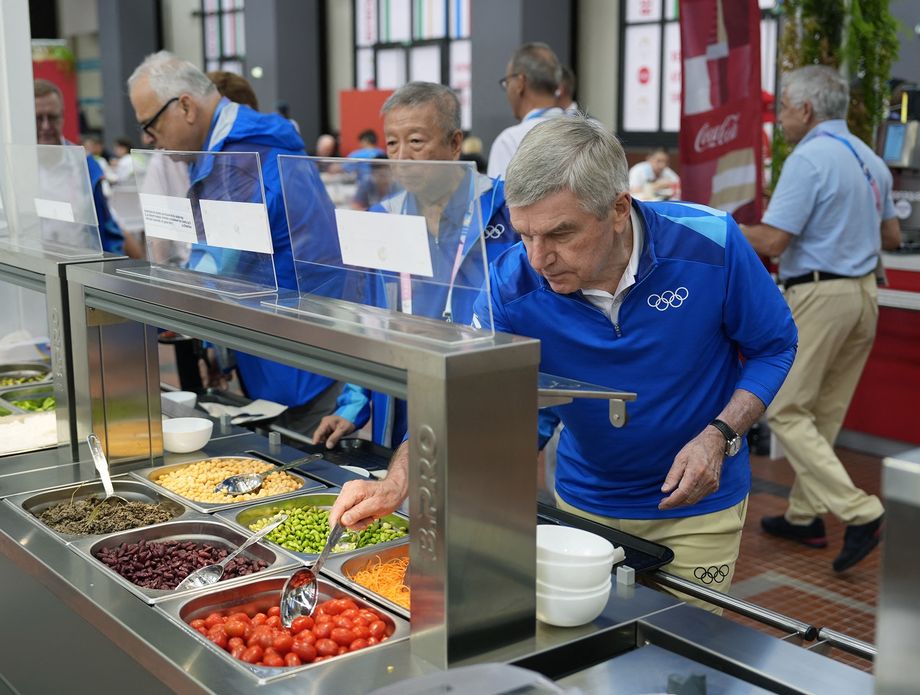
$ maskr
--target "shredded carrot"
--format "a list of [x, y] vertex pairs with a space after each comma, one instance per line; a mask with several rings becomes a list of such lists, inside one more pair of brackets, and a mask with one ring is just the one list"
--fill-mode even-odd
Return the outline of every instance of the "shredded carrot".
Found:
[[409, 562], [408, 557], [394, 559], [384, 563], [379, 556], [375, 556], [375, 563], [370, 564], [350, 578], [357, 583], [373, 591], [379, 595], [406, 609], [410, 609], [410, 589], [405, 583], [405, 576]]

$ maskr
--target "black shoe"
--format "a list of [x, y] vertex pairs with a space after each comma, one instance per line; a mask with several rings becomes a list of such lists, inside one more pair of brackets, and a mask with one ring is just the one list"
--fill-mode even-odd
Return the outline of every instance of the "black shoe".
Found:
[[761, 521], [762, 528], [767, 534], [799, 542], [813, 548], [824, 548], [828, 545], [825, 529], [822, 518], [815, 518], [809, 525], [799, 525], [788, 522], [783, 515], [771, 517], [763, 517]]
[[847, 525], [845, 533], [843, 549], [833, 562], [833, 569], [837, 572], [842, 572], [856, 564], [867, 556], [878, 544], [884, 515], [869, 523], [858, 525]]

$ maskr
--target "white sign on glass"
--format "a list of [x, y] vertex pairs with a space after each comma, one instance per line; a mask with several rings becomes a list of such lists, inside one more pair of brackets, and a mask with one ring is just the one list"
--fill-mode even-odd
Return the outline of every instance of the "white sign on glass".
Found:
[[269, 254], [273, 253], [271, 234], [265, 204], [253, 203], [200, 199], [201, 216], [207, 244], [225, 248]]
[[42, 218], [73, 223], [75, 219], [72, 205], [68, 202], [34, 197], [34, 202], [37, 215]]
[[145, 234], [150, 237], [189, 243], [198, 243], [190, 200], [182, 197], [145, 193], [139, 193], [140, 202], [144, 221]]
[[433, 277], [433, 270], [425, 217], [418, 215], [391, 215], [384, 217], [380, 213], [340, 209], [335, 210], [339, 242], [343, 263], [354, 266], [401, 273], [409, 273], [416, 276]]

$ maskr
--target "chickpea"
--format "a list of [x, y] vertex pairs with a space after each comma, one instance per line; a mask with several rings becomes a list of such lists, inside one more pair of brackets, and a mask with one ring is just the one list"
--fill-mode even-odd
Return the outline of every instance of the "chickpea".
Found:
[[252, 472], [260, 473], [274, 468], [271, 464], [257, 459], [239, 458], [213, 458], [192, 463], [160, 476], [155, 482], [160, 485], [187, 498], [200, 502], [217, 503], [238, 502], [251, 499], [257, 499], [297, 490], [303, 485], [300, 480], [286, 473], [276, 473], [267, 477], [258, 491], [244, 495], [232, 496], [224, 492], [214, 492], [214, 488], [223, 480], [233, 475]]

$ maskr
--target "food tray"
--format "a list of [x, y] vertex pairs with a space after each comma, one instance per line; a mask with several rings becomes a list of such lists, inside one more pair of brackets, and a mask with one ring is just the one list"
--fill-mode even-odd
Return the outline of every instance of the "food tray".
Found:
[[296, 495], [315, 490], [324, 490], [328, 487], [325, 484], [307, 477], [296, 469], [284, 472], [298, 479], [303, 483], [299, 489], [277, 495], [266, 497], [262, 500], [242, 500], [238, 502], [218, 503], [201, 502], [184, 497], [178, 493], [161, 486], [157, 482], [162, 476], [195, 463], [212, 458], [233, 458], [256, 459], [271, 464], [272, 462], [254, 455], [230, 454], [208, 456], [192, 461], [166, 466], [154, 466], [132, 471], [131, 475], [154, 486], [164, 494], [180, 501], [199, 512], [210, 513], [222, 510], [238, 508], [248, 505], [282, 499], [292, 495]]
[[[10, 363], [0, 365], [0, 389], [33, 385], [49, 381], [52, 377], [50, 364], [42, 362], [21, 362], [19, 363]], [[35, 381], [24, 384], [18, 384], [2, 385], [3, 378], [29, 378], [31, 377], [42, 377]]]
[[256, 574], [243, 583], [218, 589], [210, 588], [207, 593], [201, 593], [189, 598], [176, 598], [156, 604], [156, 608], [197, 640], [241, 672], [253, 679], [264, 682], [282, 678], [330, 663], [347, 663], [357, 666], [362, 654], [368, 653], [381, 647], [408, 638], [410, 630], [408, 621], [371, 604], [359, 595], [322, 579], [318, 581], [319, 601], [335, 598], [352, 598], [360, 608], [369, 608], [379, 613], [393, 632], [386, 642], [336, 657], [326, 661], [299, 666], [274, 668], [254, 666], [234, 658], [188, 625], [188, 621], [207, 616], [210, 612], [221, 611], [236, 607], [262, 611], [279, 604], [281, 591], [289, 575], [286, 573], [280, 576], [260, 578]]
[[674, 557], [673, 551], [666, 546], [648, 541], [641, 538], [542, 503], [538, 503], [537, 524], [553, 524], [574, 527], [596, 534], [605, 538], [616, 546], [621, 546], [625, 552], [625, 560], [619, 563], [633, 568], [638, 575], [655, 570], [671, 562]]
[[[126, 543], [136, 543], [140, 541], [190, 540], [225, 546], [230, 552], [247, 540], [248, 536], [206, 515], [198, 514], [184, 520], [168, 522], [147, 527], [74, 542], [70, 546], [73, 550], [110, 574], [117, 582], [149, 604], [154, 604], [160, 601], [203, 591], [199, 588], [181, 591], [150, 589], [136, 585], [113, 570], [95, 556], [96, 551]], [[300, 564], [282, 548], [257, 543], [243, 551], [242, 555], [263, 560], [268, 563], [268, 567], [255, 574], [221, 580], [218, 585], [223, 588], [249, 581], [253, 578], [289, 569]]]
[[[97, 539], [109, 534], [77, 535], [60, 533], [43, 523], [38, 516], [48, 508], [64, 502], [87, 499], [94, 496], [103, 497], [105, 493], [101, 481], [93, 480], [87, 482], [62, 486], [13, 495], [6, 499], [16, 510], [49, 533], [67, 543], [88, 539]], [[173, 512], [173, 520], [181, 519], [192, 513], [189, 507], [161, 494], [149, 484], [123, 476], [112, 477], [112, 482], [115, 493], [129, 500], [163, 505]]]
[[325, 460], [338, 466], [347, 465], [356, 466], [369, 470], [383, 470], [387, 468], [393, 452], [392, 450], [367, 440], [355, 438], [343, 438], [331, 449], [327, 449], [325, 444], [298, 444], [297, 447], [308, 453], [322, 453]]
[[352, 553], [331, 556], [321, 569], [321, 573], [326, 573], [347, 587], [366, 596], [394, 613], [403, 617], [408, 620], [410, 616], [410, 611], [382, 596], [365, 586], [352, 580], [348, 577], [365, 568], [369, 562], [375, 561], [378, 556], [382, 563], [398, 558], [408, 557], [409, 551], [408, 537], [392, 543], [382, 544], [361, 549]]
[[29, 384], [0, 388], [0, 412], [7, 411], [12, 414], [18, 414], [40, 412], [50, 412], [48, 411], [30, 411], [14, 405], [15, 401], [34, 399], [41, 399], [54, 396], [54, 386], [50, 383], [40, 383], [36, 384]]
[[[249, 524], [257, 520], [275, 514], [270, 509], [283, 511], [287, 509], [309, 506], [330, 509], [338, 496], [340, 488], [330, 488], [327, 492], [302, 494], [273, 501], [260, 502], [243, 508], [220, 512], [217, 516], [250, 534]], [[329, 554], [329, 559], [348, 556], [374, 548], [380, 550], [403, 542], [408, 536], [368, 547]], [[408, 519], [400, 513], [394, 513], [381, 518], [395, 526], [408, 529]], [[287, 552], [309, 564], [316, 559], [319, 553], [305, 553], [284, 549]], [[266, 539], [274, 547], [278, 547]]]

